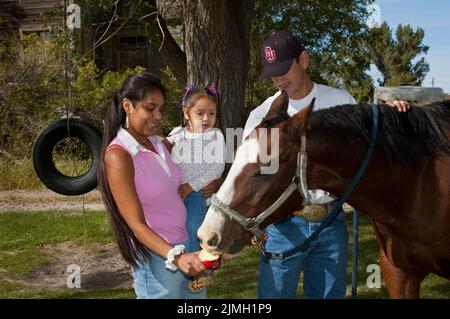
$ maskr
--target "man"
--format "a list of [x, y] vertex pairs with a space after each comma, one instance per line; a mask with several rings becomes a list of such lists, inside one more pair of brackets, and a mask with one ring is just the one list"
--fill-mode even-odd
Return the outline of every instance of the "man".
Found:
[[[344, 213], [340, 212], [330, 226], [324, 229], [304, 253], [298, 252], [283, 259], [267, 259], [261, 255], [258, 288], [258, 298], [295, 298], [301, 270], [304, 274], [303, 279], [304, 295], [309, 298], [344, 298], [346, 291], [346, 274], [348, 255], [348, 236]], [[309, 64], [308, 54], [296, 38], [290, 32], [275, 32], [264, 41], [261, 50], [261, 54], [264, 67], [260, 78], [270, 77], [279, 90], [274, 96], [270, 97], [261, 105], [251, 112], [245, 126], [243, 139], [245, 139], [262, 120], [267, 113], [273, 100], [279, 95], [281, 90], [285, 90], [290, 98], [289, 102], [288, 113], [290, 117], [305, 107], [316, 97], [314, 111], [343, 104], [356, 104], [355, 100], [347, 91], [330, 87], [312, 82], [307, 71]], [[265, 250], [275, 253], [285, 253], [298, 246], [318, 228], [322, 221], [309, 221], [297, 216], [291, 216], [280, 222], [266, 227], [268, 237], [265, 243]], [[329, 212], [334, 201], [328, 192], [321, 190], [310, 190], [312, 203], [322, 205]], [[406, 102], [396, 101], [390, 105], [397, 107], [399, 111], [406, 111], [409, 106]]]

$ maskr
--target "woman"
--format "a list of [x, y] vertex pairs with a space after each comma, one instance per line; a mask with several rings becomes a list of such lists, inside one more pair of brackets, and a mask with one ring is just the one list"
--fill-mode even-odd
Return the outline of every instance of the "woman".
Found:
[[198, 253], [184, 253], [185, 243], [188, 239], [186, 227], [186, 210], [182, 200], [178, 194], [178, 188], [181, 182], [181, 174], [179, 168], [174, 164], [162, 138], [158, 136], [162, 117], [161, 112], [166, 99], [165, 89], [156, 78], [147, 72], [143, 72], [128, 78], [113, 98], [105, 119], [101, 161], [98, 172], [99, 185], [102, 195], [122, 257], [132, 266], [135, 280], [135, 291], [138, 298], [196, 298], [204, 296], [191, 293], [187, 288], [188, 279], [185, 275], [195, 276], [206, 269], [198, 257]]

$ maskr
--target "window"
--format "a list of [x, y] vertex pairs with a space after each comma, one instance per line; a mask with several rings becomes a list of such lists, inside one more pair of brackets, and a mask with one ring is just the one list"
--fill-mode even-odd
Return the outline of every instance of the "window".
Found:
[[147, 44], [147, 42], [144, 36], [120, 36], [119, 40], [119, 44], [125, 46], [143, 46]]

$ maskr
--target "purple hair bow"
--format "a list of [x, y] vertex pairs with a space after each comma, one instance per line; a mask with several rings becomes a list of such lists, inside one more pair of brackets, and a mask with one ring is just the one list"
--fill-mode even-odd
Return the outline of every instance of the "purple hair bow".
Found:
[[[182, 100], [182, 107], [185, 107], [186, 105], [186, 96], [194, 89], [198, 87], [196, 86], [191, 84], [191, 85], [186, 86]], [[209, 86], [204, 89], [209, 93], [216, 96], [217, 98], [218, 94], [217, 90], [215, 86]]]
[[189, 92], [194, 88], [194, 85], [189, 85], [185, 88], [185, 92], [182, 99], [182, 107], [185, 107], [186, 103], [186, 97]]
[[212, 94], [217, 96], [218, 95], [217, 90], [215, 86], [209, 86], [211, 87], [206, 87], [206, 90]]

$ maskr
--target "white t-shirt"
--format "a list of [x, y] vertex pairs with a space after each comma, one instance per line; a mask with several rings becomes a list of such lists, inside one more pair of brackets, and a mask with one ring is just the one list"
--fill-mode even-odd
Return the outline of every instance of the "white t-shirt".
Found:
[[182, 173], [182, 184], [189, 183], [193, 190], [197, 192], [202, 189], [215, 179], [219, 178], [224, 171], [226, 158], [226, 149], [224, 136], [220, 130], [216, 128], [212, 128], [203, 133], [191, 133], [182, 127], [176, 127], [170, 133], [167, 139], [173, 146], [171, 153], [174, 162], [178, 164]]
[[[313, 83], [313, 88], [309, 94], [300, 100], [289, 99], [289, 103], [287, 112], [291, 117], [304, 108], [309, 105], [313, 98], [316, 98], [314, 106], [314, 111], [315, 111], [345, 104], [357, 104], [354, 99], [347, 91], [319, 84]], [[272, 103], [281, 92], [279, 90], [277, 93], [267, 99], [259, 106], [251, 112], [244, 127], [243, 140], [260, 124], [270, 109]], [[328, 203], [334, 200], [327, 191], [320, 190], [310, 190], [311, 199], [313, 203], [323, 204]]]

